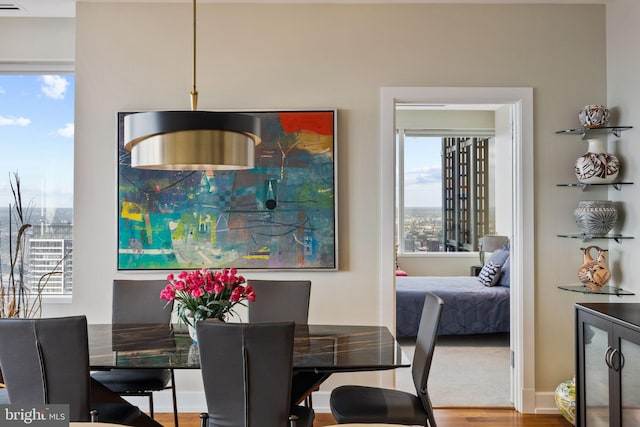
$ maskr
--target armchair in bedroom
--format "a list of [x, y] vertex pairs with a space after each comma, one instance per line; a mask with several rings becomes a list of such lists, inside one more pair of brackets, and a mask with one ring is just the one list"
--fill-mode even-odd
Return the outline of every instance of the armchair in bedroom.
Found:
[[485, 235], [480, 240], [480, 249], [479, 251], [480, 261], [483, 266], [485, 263], [485, 253], [491, 253], [497, 249], [501, 249], [506, 246], [509, 246], [509, 236], [493, 235]]

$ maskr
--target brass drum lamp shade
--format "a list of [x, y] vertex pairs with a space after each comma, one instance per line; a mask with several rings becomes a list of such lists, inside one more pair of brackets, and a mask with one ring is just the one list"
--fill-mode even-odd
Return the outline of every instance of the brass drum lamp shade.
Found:
[[256, 117], [246, 114], [226, 112], [194, 111], [153, 111], [129, 114], [124, 119], [125, 149], [131, 152], [131, 167], [143, 169], [188, 170], [232, 170], [253, 168], [255, 160], [255, 144], [260, 143], [260, 120]]
[[191, 93], [191, 111], [161, 111], [133, 113], [126, 116], [124, 122], [124, 148], [131, 153], [131, 167], [143, 169], [178, 170], [233, 170], [254, 168], [255, 144], [260, 143], [260, 120], [256, 117], [241, 113], [197, 111], [198, 92], [196, 88], [196, 0], [192, 0], [193, 30], [193, 83]]

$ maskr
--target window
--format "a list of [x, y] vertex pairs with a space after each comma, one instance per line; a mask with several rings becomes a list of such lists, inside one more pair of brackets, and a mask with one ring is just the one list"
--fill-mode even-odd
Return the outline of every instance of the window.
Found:
[[495, 233], [495, 218], [493, 212], [492, 173], [493, 140], [489, 135], [483, 134], [457, 136], [454, 132], [440, 133], [432, 131], [401, 129], [398, 133], [397, 143], [398, 161], [397, 169], [398, 221], [399, 248], [401, 253], [454, 252], [467, 252], [478, 251], [480, 237]]
[[23, 247], [23, 254], [14, 270], [14, 276], [33, 290], [36, 285], [46, 283], [42, 291], [42, 295], [63, 295], [72, 293], [73, 168], [74, 138], [74, 92], [75, 80], [73, 74], [46, 75], [42, 74], [0, 74], [0, 150], [3, 154], [0, 158], [0, 264], [3, 285], [7, 286], [10, 269], [10, 249], [15, 252], [15, 241], [18, 232], [15, 215], [10, 215], [10, 211], [15, 208], [16, 202], [11, 190], [11, 181], [15, 182], [15, 176], [19, 177], [24, 221], [32, 226], [27, 229]]

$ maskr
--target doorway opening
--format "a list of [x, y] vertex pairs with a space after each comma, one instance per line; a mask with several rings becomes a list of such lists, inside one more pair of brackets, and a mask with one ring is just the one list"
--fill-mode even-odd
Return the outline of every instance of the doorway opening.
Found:
[[[499, 235], [502, 243], [511, 241], [512, 195], [511, 148], [513, 144], [508, 105], [447, 105], [397, 104], [395, 119], [397, 131], [396, 206], [396, 265], [396, 335], [406, 355], [413, 355], [419, 317], [415, 309], [422, 304], [423, 292], [431, 292], [443, 298], [445, 304], [438, 342], [433, 357], [429, 386], [433, 407], [512, 407], [509, 333], [510, 323], [509, 273], [507, 265], [497, 273], [494, 286], [484, 286], [477, 276], [484, 262], [480, 249], [494, 250], [489, 236]], [[410, 392], [414, 389], [409, 370], [396, 370], [396, 388]]]
[[439, 105], [496, 106], [505, 109], [509, 119], [508, 131], [513, 141], [510, 163], [512, 172], [510, 190], [513, 209], [509, 217], [512, 237], [511, 252], [512, 263], [511, 270], [510, 327], [511, 391], [513, 404], [516, 410], [527, 413], [535, 411], [533, 306], [533, 171], [532, 88], [466, 88], [388, 87], [382, 89], [382, 142], [381, 193], [383, 210], [382, 214], [380, 268], [381, 322], [395, 328], [395, 231], [395, 167], [397, 156], [395, 145], [396, 109], [398, 105], [422, 105], [434, 107]]

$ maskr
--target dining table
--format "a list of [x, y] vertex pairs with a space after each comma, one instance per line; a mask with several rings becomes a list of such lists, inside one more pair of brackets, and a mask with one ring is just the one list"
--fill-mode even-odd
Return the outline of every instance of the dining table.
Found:
[[[343, 372], [378, 371], [410, 366], [410, 361], [386, 326], [347, 325], [296, 325], [294, 338], [291, 397], [292, 406], [300, 403], [332, 374]], [[116, 369], [120, 368], [133, 369], [200, 369], [198, 345], [190, 338], [185, 325], [149, 324], [88, 324], [90, 366], [92, 370]]]

